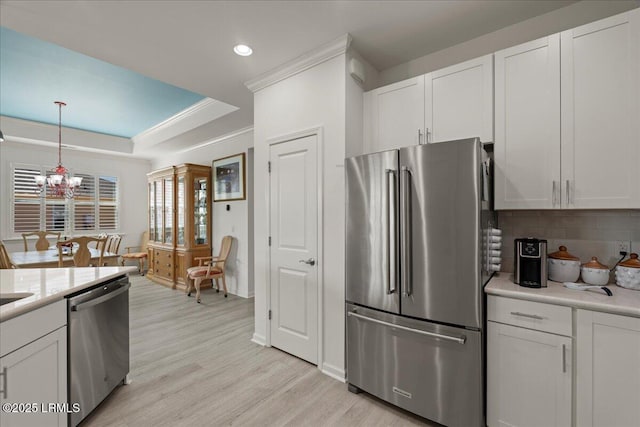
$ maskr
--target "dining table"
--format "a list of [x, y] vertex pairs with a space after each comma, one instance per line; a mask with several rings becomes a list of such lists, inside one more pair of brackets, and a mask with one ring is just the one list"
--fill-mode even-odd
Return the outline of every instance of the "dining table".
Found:
[[[55, 248], [41, 251], [21, 251], [9, 253], [10, 258], [15, 265], [20, 268], [53, 268], [58, 267], [58, 261], [59, 259], [58, 250]], [[104, 251], [102, 259], [102, 266], [117, 266], [119, 254]], [[99, 260], [100, 250], [93, 248], [88, 248], [91, 254], [91, 265], [97, 266]], [[63, 267], [73, 267], [74, 264], [72, 255], [63, 255]]]

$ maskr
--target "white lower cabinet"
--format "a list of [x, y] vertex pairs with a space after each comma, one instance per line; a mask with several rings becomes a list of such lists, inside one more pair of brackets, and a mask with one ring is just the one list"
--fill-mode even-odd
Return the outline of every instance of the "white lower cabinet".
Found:
[[67, 425], [67, 344], [66, 305], [65, 301], [60, 301], [1, 323], [0, 324], [0, 402], [2, 406], [0, 412], [0, 427], [24, 427], [35, 426], [42, 427]]
[[[487, 351], [487, 423], [489, 427], [508, 426], [572, 426], [572, 337], [540, 331], [556, 328], [571, 331], [571, 308], [554, 306], [539, 303], [489, 296], [488, 302]], [[551, 317], [547, 314], [559, 309], [568, 311], [568, 325], [559, 325], [549, 321]], [[519, 326], [495, 322], [510, 317], [516, 318]], [[535, 330], [521, 326], [524, 322], [530, 327], [541, 329]]]
[[625, 427], [640, 426], [640, 318], [630, 317], [577, 309], [576, 362], [576, 425], [581, 427], [594, 426]]

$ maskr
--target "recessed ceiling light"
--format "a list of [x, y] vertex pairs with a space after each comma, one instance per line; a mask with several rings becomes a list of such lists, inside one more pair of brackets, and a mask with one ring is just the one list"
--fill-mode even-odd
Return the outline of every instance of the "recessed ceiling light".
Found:
[[235, 53], [241, 56], [248, 56], [252, 54], [252, 50], [249, 46], [242, 44], [237, 44], [233, 49]]

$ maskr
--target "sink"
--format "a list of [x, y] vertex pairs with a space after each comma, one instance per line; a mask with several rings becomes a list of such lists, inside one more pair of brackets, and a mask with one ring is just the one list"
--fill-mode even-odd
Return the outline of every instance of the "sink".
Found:
[[23, 292], [22, 293], [2, 294], [0, 294], [0, 306], [6, 304], [17, 301], [18, 300], [29, 297], [33, 295], [33, 293]]

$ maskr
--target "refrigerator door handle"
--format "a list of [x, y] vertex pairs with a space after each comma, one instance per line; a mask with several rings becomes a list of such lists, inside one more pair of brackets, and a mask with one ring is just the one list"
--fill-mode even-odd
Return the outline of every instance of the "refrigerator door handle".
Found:
[[411, 170], [404, 165], [401, 169], [401, 211], [400, 217], [401, 240], [400, 248], [401, 258], [400, 262], [401, 282], [404, 297], [411, 296], [412, 292], [411, 261], [410, 253], [411, 249], [411, 208], [410, 199], [411, 195], [410, 186]]
[[385, 326], [394, 328], [409, 332], [427, 336], [446, 340], [456, 342], [460, 344], [465, 344], [466, 338], [465, 336], [460, 336], [458, 337], [440, 334], [438, 333], [430, 332], [395, 324], [387, 322], [370, 317], [359, 314], [355, 312], [347, 312], [348, 316], [356, 317], [356, 318]]
[[397, 213], [396, 170], [390, 169], [386, 169], [386, 192], [388, 200], [387, 204], [386, 223], [387, 270], [385, 273], [386, 293], [391, 294], [395, 293], [397, 289], [397, 260], [396, 256], [397, 252]]

